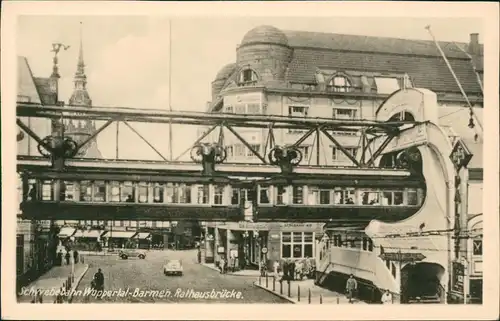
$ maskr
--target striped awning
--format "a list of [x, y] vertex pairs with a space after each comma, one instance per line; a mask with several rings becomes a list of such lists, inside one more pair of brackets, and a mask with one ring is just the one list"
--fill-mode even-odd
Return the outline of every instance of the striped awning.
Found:
[[102, 235], [105, 237], [110, 238], [123, 238], [128, 239], [134, 237], [135, 234], [137, 234], [137, 232], [125, 231], [108, 231]]
[[151, 233], [144, 232], [141, 232], [137, 233], [134, 237], [134, 238], [143, 239], [147, 239], [151, 237]]
[[78, 230], [74, 235], [74, 237], [81, 238], [98, 238], [102, 235], [102, 231], [100, 230]]
[[58, 234], [59, 237], [66, 238], [73, 236], [75, 234], [76, 230], [75, 228], [67, 227], [63, 227]]

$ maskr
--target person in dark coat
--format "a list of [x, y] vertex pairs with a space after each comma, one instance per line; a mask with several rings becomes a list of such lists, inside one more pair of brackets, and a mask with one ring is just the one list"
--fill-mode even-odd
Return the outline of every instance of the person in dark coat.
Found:
[[73, 252], [74, 263], [76, 263], [74, 264], [78, 263], [78, 253], [75, 249]]
[[68, 251], [65, 256], [66, 262], [67, 266], [68, 265], [70, 264], [70, 260], [71, 256], [69, 252], [70, 251]]
[[99, 290], [103, 290], [104, 288], [104, 276], [101, 269], [99, 268], [98, 267], [98, 272], [96, 272], [94, 276], [94, 280], [96, 285], [96, 289]]
[[60, 266], [62, 266], [63, 259], [63, 255], [62, 250], [60, 250], [57, 255], [57, 257], [56, 264]]

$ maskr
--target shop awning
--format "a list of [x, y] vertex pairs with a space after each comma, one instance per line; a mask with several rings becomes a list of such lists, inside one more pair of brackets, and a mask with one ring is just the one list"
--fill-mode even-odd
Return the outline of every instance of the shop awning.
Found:
[[140, 232], [135, 235], [135, 238], [142, 239], [149, 239], [151, 237], [151, 233], [144, 232]]
[[75, 234], [76, 230], [75, 228], [67, 227], [62, 227], [58, 235], [59, 237], [66, 238], [73, 236]]
[[128, 239], [134, 237], [135, 234], [137, 234], [137, 232], [123, 231], [107, 231], [107, 233], [103, 234], [104, 237], [111, 238], [123, 238]]
[[101, 230], [78, 230], [74, 235], [74, 237], [83, 238], [98, 238], [101, 236], [102, 232]]

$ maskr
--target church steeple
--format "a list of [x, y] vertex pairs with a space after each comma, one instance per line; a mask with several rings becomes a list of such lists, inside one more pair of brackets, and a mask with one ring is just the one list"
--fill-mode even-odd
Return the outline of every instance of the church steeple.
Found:
[[74, 90], [72, 95], [69, 101], [69, 105], [90, 107], [92, 104], [92, 102], [86, 88], [87, 82], [87, 78], [85, 72], [85, 66], [83, 54], [83, 41], [82, 28], [82, 24], [80, 21], [80, 43], [79, 54], [78, 58], [77, 67], [74, 78]]
[[[85, 72], [85, 68], [83, 52], [82, 24], [80, 21], [80, 45], [76, 71], [74, 77], [74, 89], [69, 101], [69, 109], [71, 106], [90, 107], [93, 105], [86, 87], [87, 83], [87, 78]], [[96, 129], [95, 122], [89, 119], [84, 120], [79, 120], [75, 122], [72, 119], [65, 123], [65, 134], [71, 137], [79, 144], [83, 143], [86, 139], [94, 133]], [[102, 158], [102, 156], [97, 145], [95, 137], [82, 148], [81, 148], [77, 157]]]

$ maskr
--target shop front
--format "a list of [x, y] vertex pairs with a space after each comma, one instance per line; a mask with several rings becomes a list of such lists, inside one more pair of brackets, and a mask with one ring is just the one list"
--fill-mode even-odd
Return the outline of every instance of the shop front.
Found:
[[[212, 249], [217, 252], [215, 260], [217, 263], [222, 255], [224, 257], [237, 268], [242, 269], [250, 269], [257, 268], [264, 261], [268, 269], [272, 269], [274, 262], [278, 261], [282, 266], [284, 261], [291, 260], [314, 259], [315, 255], [315, 239], [322, 235], [323, 223], [280, 223], [276, 222], [264, 223], [242, 222], [226, 222], [222, 223], [214, 222], [209, 222], [206, 227], [205, 250], [206, 254], [205, 259], [207, 263]], [[212, 237], [209, 235], [213, 235], [213, 241], [209, 241]]]

